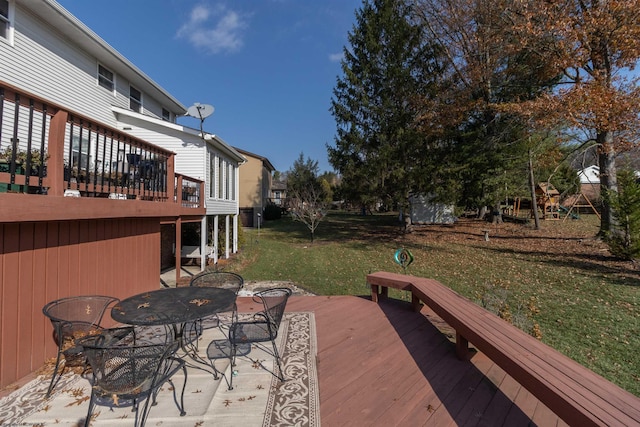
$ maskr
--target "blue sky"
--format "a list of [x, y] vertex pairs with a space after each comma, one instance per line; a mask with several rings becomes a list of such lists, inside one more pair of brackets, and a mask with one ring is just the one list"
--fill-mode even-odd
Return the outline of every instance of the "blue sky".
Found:
[[[335, 123], [329, 111], [332, 93], [337, 77], [341, 75], [340, 60], [355, 19], [355, 11], [363, 4], [361, 0], [242, 0], [224, 2], [213, 0], [157, 0], [153, 1], [125, 0], [96, 1], [78, 0], [58, 0], [60, 4], [84, 23], [187, 107], [197, 102], [214, 105], [215, 113], [205, 120], [205, 131], [218, 135], [231, 145], [267, 157], [278, 171], [287, 171], [301, 153], [317, 161], [322, 172], [332, 170], [327, 158], [326, 143], [334, 144]], [[197, 128], [200, 121], [182, 117], [178, 123]]]

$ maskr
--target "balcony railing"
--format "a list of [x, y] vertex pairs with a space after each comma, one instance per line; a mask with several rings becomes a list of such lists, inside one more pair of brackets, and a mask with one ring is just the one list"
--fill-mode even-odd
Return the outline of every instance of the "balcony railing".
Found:
[[[201, 194], [202, 196], [204, 189], [204, 182], [181, 174], [176, 174], [175, 196], [175, 200], [180, 202], [183, 207], [190, 207], [194, 208], [203, 207]], [[178, 191], [180, 188], [181, 190], [179, 195]]]
[[202, 181], [183, 176], [177, 176], [174, 172], [174, 153], [86, 117], [0, 82], [0, 192], [14, 192], [47, 195], [63, 195], [67, 189], [86, 197], [146, 200], [175, 203], [179, 202], [185, 207], [203, 207], [200, 198]]

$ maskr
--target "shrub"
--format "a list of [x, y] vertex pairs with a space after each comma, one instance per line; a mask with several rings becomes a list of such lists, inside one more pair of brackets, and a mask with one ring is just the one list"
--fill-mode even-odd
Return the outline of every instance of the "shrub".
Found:
[[270, 204], [267, 204], [264, 210], [264, 219], [267, 220], [272, 220], [281, 219], [282, 215], [282, 211], [280, 207], [280, 206], [277, 205], [272, 203], [268, 203]]

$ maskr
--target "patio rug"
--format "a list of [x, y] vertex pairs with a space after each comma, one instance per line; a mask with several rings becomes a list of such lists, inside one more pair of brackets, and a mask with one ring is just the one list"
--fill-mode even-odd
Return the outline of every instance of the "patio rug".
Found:
[[[146, 425], [151, 426], [264, 426], [286, 426], [290, 425], [320, 427], [319, 400], [316, 358], [317, 351], [314, 314], [307, 312], [285, 313], [277, 342], [286, 381], [282, 384], [271, 372], [277, 371], [274, 358], [261, 347], [254, 345], [247, 357], [239, 357], [233, 371], [227, 359], [217, 360], [215, 365], [228, 378], [233, 375], [234, 390], [228, 390], [225, 378], [214, 380], [212, 374], [189, 367], [184, 398], [187, 415], [181, 418], [173, 401], [173, 389], [166, 383], [158, 395], [158, 405], [151, 408]], [[0, 400], [0, 426], [70, 426], [83, 425], [89, 403], [90, 385], [88, 380], [77, 374], [64, 374], [49, 400], [44, 398], [49, 382], [49, 376], [40, 376]], [[95, 406], [92, 426], [132, 425], [134, 416], [130, 407], [117, 407]], [[209, 341], [224, 337], [218, 329], [205, 330], [199, 344], [199, 352], [204, 355]], [[180, 372], [173, 377], [175, 388], [180, 391], [185, 378]], [[265, 343], [268, 350], [271, 343]]]

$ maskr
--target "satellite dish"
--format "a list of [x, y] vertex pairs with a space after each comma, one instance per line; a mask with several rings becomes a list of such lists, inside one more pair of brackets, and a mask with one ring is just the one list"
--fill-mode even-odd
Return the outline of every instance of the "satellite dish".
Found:
[[196, 103], [187, 109], [186, 115], [203, 120], [209, 116], [214, 113], [214, 108], [212, 105]]

